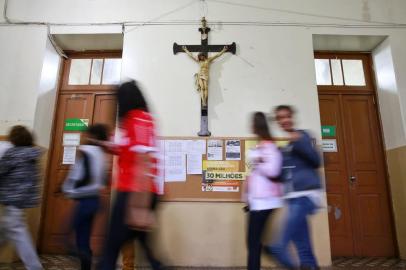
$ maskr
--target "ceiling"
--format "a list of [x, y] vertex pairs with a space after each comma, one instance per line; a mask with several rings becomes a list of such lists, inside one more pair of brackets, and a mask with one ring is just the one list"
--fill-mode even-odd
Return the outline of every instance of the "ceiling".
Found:
[[60, 47], [64, 50], [77, 51], [81, 51], [98, 50], [96, 51], [105, 50], [122, 50], [123, 46], [123, 34], [53, 34], [54, 39], [58, 45]]
[[370, 36], [348, 35], [313, 35], [313, 47], [315, 51], [352, 51], [369, 52], [376, 48], [380, 43], [386, 39], [386, 36]]

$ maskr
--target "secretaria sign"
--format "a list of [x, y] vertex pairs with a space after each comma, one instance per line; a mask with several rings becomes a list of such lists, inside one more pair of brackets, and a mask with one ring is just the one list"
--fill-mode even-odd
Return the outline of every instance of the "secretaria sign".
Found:
[[87, 128], [89, 123], [89, 119], [69, 118], [71, 119], [65, 119], [65, 123], [64, 128], [65, 131], [85, 131]]

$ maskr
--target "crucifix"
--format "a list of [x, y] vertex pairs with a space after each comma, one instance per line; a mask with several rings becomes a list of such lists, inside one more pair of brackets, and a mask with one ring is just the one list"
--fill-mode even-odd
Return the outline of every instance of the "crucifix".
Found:
[[[173, 49], [174, 54], [181, 52], [187, 53], [190, 57], [200, 65], [200, 69], [198, 73], [195, 74], [195, 81], [197, 89], [201, 97], [201, 121], [200, 130], [198, 133], [199, 136], [210, 136], [211, 134], [208, 128], [208, 92], [209, 70], [210, 63], [214, 60], [219, 57], [226, 52], [229, 52], [235, 54], [236, 50], [236, 46], [235, 42], [228, 45], [208, 45], [208, 34], [210, 30], [204, 16], [201, 21], [202, 23], [202, 27], [198, 29], [201, 34], [201, 45], [179, 45], [174, 42]], [[213, 56], [209, 57], [207, 52], [218, 52]], [[196, 58], [191, 52], [200, 52]]]

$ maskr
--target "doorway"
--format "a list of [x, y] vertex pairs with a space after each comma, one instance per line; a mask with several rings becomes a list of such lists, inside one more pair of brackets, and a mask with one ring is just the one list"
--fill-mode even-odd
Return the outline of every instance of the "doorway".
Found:
[[[40, 249], [44, 253], [53, 253], [62, 254], [66, 252], [67, 242], [71, 238], [70, 225], [70, 219], [75, 201], [67, 199], [61, 192], [61, 186], [66, 177], [70, 167], [75, 161], [75, 153], [80, 143], [81, 135], [86, 125], [98, 123], [106, 124], [113, 130], [115, 126], [116, 106], [115, 89], [120, 80], [121, 64], [121, 52], [88, 53], [68, 53], [69, 58], [64, 60], [56, 110], [55, 109], [53, 136], [50, 152], [50, 162], [44, 194], [44, 206], [41, 233]], [[102, 194], [102, 209], [95, 219], [91, 240], [92, 248], [96, 254], [100, 251], [104, 237], [104, 231], [108, 215], [110, 202], [110, 188], [106, 187]], [[110, 167], [109, 179], [111, 179], [112, 157], [109, 157]], [[63, 138], [80, 138], [76, 143]], [[81, 124], [71, 125], [77, 122]]]
[[382, 137], [371, 65], [371, 58], [369, 54], [357, 53], [315, 53], [315, 61], [318, 89], [323, 142], [324, 166], [325, 172], [332, 257], [343, 256], [395, 256], [397, 252], [392, 219], [392, 213], [387, 183], [387, 174]]

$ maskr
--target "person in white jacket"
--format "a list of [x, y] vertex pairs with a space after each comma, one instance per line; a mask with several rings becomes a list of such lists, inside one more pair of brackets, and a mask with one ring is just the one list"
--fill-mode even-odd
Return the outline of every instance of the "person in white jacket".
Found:
[[92, 252], [90, 245], [91, 228], [95, 217], [99, 209], [100, 201], [100, 191], [105, 185], [107, 175], [105, 154], [103, 148], [92, 143], [93, 140], [108, 141], [108, 128], [102, 124], [96, 124], [89, 127], [85, 134], [85, 144], [79, 147], [79, 157], [77, 161], [72, 167], [62, 187], [65, 196], [76, 201], [76, 206], [72, 220], [72, 228], [75, 233], [77, 250], [81, 263], [81, 270], [91, 270]]
[[283, 202], [281, 197], [282, 193], [282, 187], [277, 179], [281, 172], [282, 160], [282, 155], [273, 141], [270, 133], [265, 114], [261, 112], [254, 112], [252, 120], [252, 126], [253, 132], [258, 138], [259, 142], [257, 146], [248, 153], [248, 157], [252, 170], [245, 184], [245, 189], [243, 196], [249, 210], [248, 231], [248, 270], [260, 270], [260, 259], [262, 247], [261, 240], [266, 222], [273, 209], [279, 208], [283, 206]]

